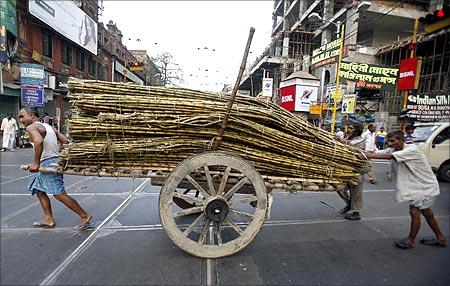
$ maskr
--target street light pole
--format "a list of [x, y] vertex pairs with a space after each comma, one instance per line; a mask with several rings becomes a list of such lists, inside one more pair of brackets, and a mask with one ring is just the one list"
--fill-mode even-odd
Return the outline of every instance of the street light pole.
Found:
[[340, 86], [340, 66], [342, 59], [342, 51], [345, 38], [345, 22], [341, 27], [340, 37], [341, 39], [340, 43], [338, 61], [337, 65], [336, 80], [336, 89], [333, 95], [334, 104], [333, 107], [333, 113], [332, 118], [331, 129], [330, 131], [332, 135], [334, 134], [334, 130], [336, 118], [337, 100], [341, 98], [342, 98], [342, 96], [339, 90]]

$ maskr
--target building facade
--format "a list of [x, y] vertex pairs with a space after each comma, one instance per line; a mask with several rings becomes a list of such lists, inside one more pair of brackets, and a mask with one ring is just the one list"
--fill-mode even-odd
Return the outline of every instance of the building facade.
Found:
[[66, 85], [69, 77], [110, 81], [145, 83], [145, 75], [127, 70], [126, 63], [137, 60], [122, 42], [122, 34], [115, 23], [110, 20], [106, 26], [98, 20], [100, 8], [97, 0], [67, 1], [0, 0], [3, 4], [7, 5], [9, 14], [3, 13], [13, 24], [7, 26], [6, 40], [7, 60], [1, 64], [2, 93], [0, 97], [0, 114], [2, 118], [8, 112], [17, 114], [22, 105], [21, 98], [21, 64], [38, 64], [44, 66], [44, 104], [39, 108], [40, 114], [45, 112], [54, 117], [60, 117], [62, 122], [70, 113], [70, 106], [66, 98], [67, 90]]
[[[273, 102], [280, 104], [280, 83], [296, 71], [305, 71], [320, 79], [319, 101], [327, 101], [335, 91], [336, 87], [339, 40], [343, 40], [341, 54], [343, 63], [363, 65], [360, 69], [369, 69], [375, 71], [380, 68], [398, 68], [400, 59], [397, 55], [396, 60], [388, 61], [388, 54], [397, 49], [406, 49], [405, 45], [391, 47], [397, 40], [412, 37], [416, 20], [437, 8], [448, 5], [445, 0], [417, 1], [389, 1], [375, 0], [371, 1], [349, 0], [342, 1], [332, 0], [275, 0], [272, 16], [272, 40], [255, 62], [249, 65], [241, 82], [240, 89], [249, 91], [250, 95], [257, 95], [262, 89], [262, 82], [265, 77], [273, 78]], [[395, 84], [372, 83], [343, 79], [341, 74], [339, 87], [341, 94], [358, 94], [359, 112], [363, 115], [374, 117], [376, 112], [390, 112], [392, 116], [397, 107], [388, 107], [391, 103], [398, 100], [398, 94], [395, 90]], [[447, 32], [433, 40], [448, 45]], [[396, 77], [392, 69], [392, 79], [380, 79], [384, 81], [393, 82]], [[432, 57], [437, 56], [442, 60], [438, 52]], [[441, 73], [441, 80], [445, 74]], [[388, 95], [394, 99], [387, 99]]]

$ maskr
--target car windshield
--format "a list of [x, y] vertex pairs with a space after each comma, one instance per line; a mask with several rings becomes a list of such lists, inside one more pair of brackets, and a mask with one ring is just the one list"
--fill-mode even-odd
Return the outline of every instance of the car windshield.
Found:
[[421, 126], [416, 126], [416, 128], [414, 130], [413, 137], [413, 141], [416, 142], [425, 142], [431, 135], [439, 126], [440, 125], [419, 125]]

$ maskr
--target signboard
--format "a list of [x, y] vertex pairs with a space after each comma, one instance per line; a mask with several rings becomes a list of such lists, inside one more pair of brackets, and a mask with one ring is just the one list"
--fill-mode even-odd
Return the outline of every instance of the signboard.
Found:
[[44, 78], [45, 74], [43, 65], [37, 64], [24, 63], [20, 65], [21, 83], [21, 100], [23, 106], [32, 106], [30, 107], [43, 106], [44, 104]]
[[280, 88], [280, 106], [289, 111], [294, 111], [295, 107], [295, 94], [296, 86], [294, 85], [290, 85], [292, 86], [288, 86]]
[[311, 60], [312, 65], [316, 68], [326, 64], [328, 64], [336, 62], [339, 55], [339, 51], [342, 38], [338, 38], [331, 42], [323, 45], [317, 49], [313, 50], [313, 52]]
[[128, 71], [120, 62], [116, 61], [114, 63], [115, 70], [126, 77], [127, 78], [140, 85], [142, 85], [144, 84], [143, 80], [142, 80], [138, 77], [132, 72], [130, 71], [129, 73]]
[[22, 86], [44, 87], [44, 78], [45, 74], [43, 65], [37, 64], [24, 63], [20, 65], [21, 85]]
[[416, 57], [412, 57], [414, 58], [410, 58], [402, 60], [400, 64], [398, 81], [397, 88], [399, 91], [408, 90], [413, 90], [418, 89], [422, 60], [423, 59]]
[[312, 104], [310, 107], [310, 114], [313, 115], [320, 115], [322, 112], [322, 104]]
[[341, 62], [340, 67], [340, 77], [345, 79], [349, 81], [356, 81], [356, 87], [374, 89], [382, 89], [391, 90], [395, 89], [395, 87], [397, 80], [397, 76], [399, 69], [395, 68], [391, 68], [370, 64], [365, 64], [353, 62]]
[[313, 103], [317, 102], [318, 88], [317, 86], [304, 86], [298, 85], [296, 86], [295, 107], [295, 111], [298, 111], [309, 112], [310, 110], [311, 103]]
[[21, 95], [22, 105], [25, 106], [35, 107], [44, 105], [44, 99], [43, 92], [44, 90], [40, 88], [21, 88]]
[[35, 0], [29, 0], [29, 9], [30, 13], [70, 40], [94, 54], [97, 55], [97, 23], [83, 11], [72, 1]]
[[262, 89], [262, 96], [265, 97], [272, 97], [273, 87], [273, 78], [263, 78]]
[[6, 28], [4, 25], [0, 25], [0, 62], [2, 63], [6, 63], [8, 59], [7, 49], [6, 44], [7, 44], [6, 33]]
[[351, 114], [355, 112], [356, 102], [356, 95], [354, 94], [350, 94], [348, 95], [344, 95], [342, 101], [341, 113], [344, 114]]
[[410, 94], [407, 101], [408, 117], [414, 119], [418, 121], [426, 122], [433, 121], [450, 121], [450, 95], [441, 93], [442, 94]]
[[17, 36], [17, 24], [16, 0], [0, 0], [0, 22], [4, 27], [5, 25], [6, 30], [13, 34], [15, 36]]

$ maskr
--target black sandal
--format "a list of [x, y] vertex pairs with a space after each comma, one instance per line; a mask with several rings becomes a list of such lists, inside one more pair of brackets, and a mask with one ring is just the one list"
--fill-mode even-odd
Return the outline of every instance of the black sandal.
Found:
[[439, 247], [446, 247], [446, 244], [439, 241], [440, 240], [434, 239], [423, 239], [419, 240], [419, 242], [424, 245]]
[[395, 241], [395, 245], [397, 248], [404, 249], [410, 249], [414, 247], [414, 245], [410, 243], [407, 239], [403, 239], [401, 240]]

